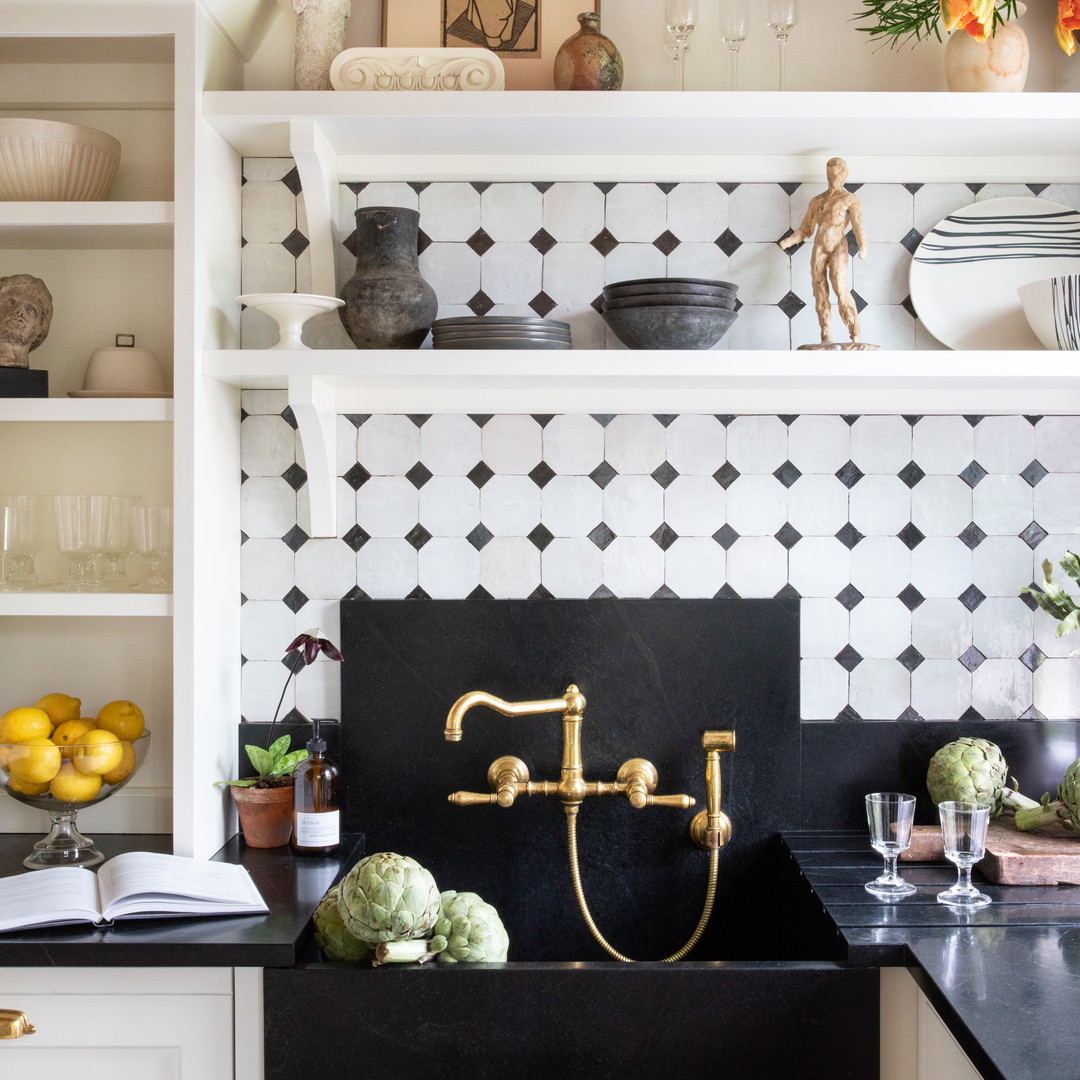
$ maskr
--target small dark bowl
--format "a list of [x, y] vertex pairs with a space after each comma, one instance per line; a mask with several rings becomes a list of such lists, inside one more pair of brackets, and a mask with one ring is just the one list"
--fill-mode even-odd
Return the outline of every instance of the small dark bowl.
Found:
[[708, 284], [672, 281], [661, 281], [652, 283], [614, 284], [606, 286], [603, 290], [604, 297], [616, 297], [650, 295], [659, 295], [669, 293], [733, 296], [737, 293], [737, 286], [729, 283]]
[[656, 307], [619, 308], [602, 312], [602, 317], [622, 343], [631, 349], [709, 350], [719, 342], [737, 317], [737, 312], [729, 309], [703, 306], [660, 306]]
[[675, 293], [666, 294], [604, 298], [601, 303], [601, 311], [642, 307], [686, 306], [691, 307], [710, 307], [734, 310], [736, 301], [734, 295], [726, 296], [705, 296], [697, 294]]

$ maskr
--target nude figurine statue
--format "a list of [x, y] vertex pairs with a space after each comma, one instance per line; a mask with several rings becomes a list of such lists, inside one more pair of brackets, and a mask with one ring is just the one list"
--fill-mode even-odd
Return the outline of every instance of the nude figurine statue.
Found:
[[[849, 226], [857, 242], [859, 258], [865, 258], [868, 252], [867, 240], [862, 220], [860, 199], [844, 187], [848, 174], [846, 162], [837, 156], [826, 163], [827, 190], [812, 198], [800, 227], [778, 245], [785, 250], [814, 236], [811, 254], [811, 280], [822, 345], [803, 348], [878, 348], [861, 342], [858, 313], [849, 285], [849, 256], [847, 233]], [[830, 297], [830, 285], [836, 297], [840, 315], [849, 333], [851, 346], [833, 343], [831, 328], [832, 316]]]
[[44, 342], [49, 331], [53, 312], [52, 297], [43, 281], [31, 275], [19, 274], [0, 278], [0, 367], [29, 368], [28, 354]]

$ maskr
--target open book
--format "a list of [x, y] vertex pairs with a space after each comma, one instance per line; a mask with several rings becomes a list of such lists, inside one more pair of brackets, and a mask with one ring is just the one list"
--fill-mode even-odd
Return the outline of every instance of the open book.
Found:
[[236, 864], [206, 861], [158, 853], [136, 851], [123, 853], [102, 864], [95, 872], [79, 867], [53, 867], [17, 875], [0, 880], [0, 932], [68, 923], [88, 922], [102, 924], [121, 918], [166, 917], [264, 913], [269, 910], [246, 869]]

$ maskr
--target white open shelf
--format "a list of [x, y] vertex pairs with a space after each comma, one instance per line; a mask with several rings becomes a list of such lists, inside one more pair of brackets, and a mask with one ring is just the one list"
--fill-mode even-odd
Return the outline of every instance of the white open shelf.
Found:
[[115, 202], [0, 202], [0, 247], [11, 249], [127, 249], [132, 248], [167, 249], [173, 246], [174, 205], [171, 201], [119, 201]]
[[84, 593], [39, 591], [41, 592], [0, 592], [0, 616], [112, 616], [131, 617], [136, 616], [167, 617], [172, 615], [173, 606], [171, 594], [142, 593]]
[[173, 417], [173, 402], [171, 398], [0, 398], [0, 421], [45, 422], [77, 422], [128, 421], [132, 422], [171, 421]]

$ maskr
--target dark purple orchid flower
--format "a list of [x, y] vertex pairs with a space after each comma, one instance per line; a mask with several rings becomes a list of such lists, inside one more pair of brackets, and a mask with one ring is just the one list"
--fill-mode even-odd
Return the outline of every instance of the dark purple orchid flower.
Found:
[[[320, 653], [333, 661], [342, 662], [344, 658], [339, 649], [328, 639], [320, 636], [320, 629], [316, 627], [298, 635], [286, 649], [283, 658], [289, 671], [275, 713], [268, 738], [268, 746], [272, 742], [281, 707], [289, 684], [304, 667], [314, 662]], [[296, 654], [291, 660], [289, 655]]]

